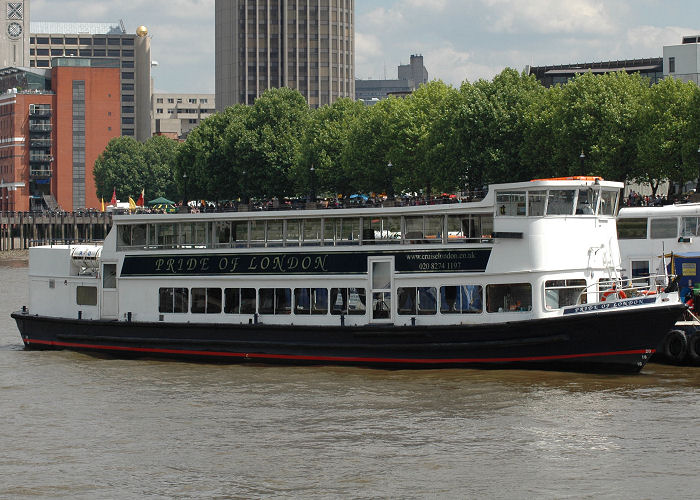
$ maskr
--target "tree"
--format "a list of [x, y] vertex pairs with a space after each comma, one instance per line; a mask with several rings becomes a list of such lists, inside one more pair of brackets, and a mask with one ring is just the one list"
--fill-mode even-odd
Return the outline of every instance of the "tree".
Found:
[[176, 159], [179, 146], [178, 142], [167, 137], [163, 136], [155, 136], [147, 140], [143, 145], [143, 153], [146, 165], [146, 171], [144, 174], [144, 187], [146, 195], [150, 200], [159, 197], [164, 197], [170, 199], [174, 199], [178, 193], [178, 187], [175, 178]]
[[124, 200], [140, 192], [144, 187], [144, 175], [147, 171], [147, 166], [142, 145], [133, 138], [122, 136], [111, 140], [95, 162], [93, 173], [98, 198], [110, 200], [114, 189], [118, 198]]

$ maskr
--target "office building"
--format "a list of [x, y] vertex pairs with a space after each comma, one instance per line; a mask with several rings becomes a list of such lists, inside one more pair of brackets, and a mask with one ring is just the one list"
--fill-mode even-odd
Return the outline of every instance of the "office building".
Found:
[[2, 33], [0, 39], [0, 67], [21, 66], [26, 66], [29, 56], [30, 34], [29, 21], [30, 17], [29, 12], [29, 0], [24, 1], [14, 1], [6, 2], [6, 8], [0, 17], [0, 24], [2, 28]]
[[0, 70], [0, 88], [9, 90], [0, 95], [0, 210], [21, 211], [51, 209], [74, 210], [99, 207], [93, 174], [94, 163], [111, 139], [120, 135], [120, 61], [116, 59], [93, 59], [74, 57], [53, 58], [51, 69], [24, 68], [7, 68]]
[[684, 36], [680, 45], [663, 46], [663, 72], [665, 76], [672, 76], [686, 82], [691, 81], [700, 85], [700, 35]]
[[215, 0], [215, 12], [216, 104], [219, 111], [238, 103], [250, 104], [267, 89], [285, 87], [296, 89], [304, 96], [312, 108], [329, 104], [342, 97], [354, 97], [354, 0]]
[[33, 22], [30, 25], [31, 30], [28, 66], [32, 68], [51, 68], [53, 59], [57, 57], [73, 57], [114, 60], [118, 61], [120, 69], [120, 85], [121, 119], [120, 134], [133, 137], [140, 141], [146, 141], [151, 135], [151, 67], [150, 40], [147, 29], [143, 26], [138, 28], [134, 34], [127, 33], [124, 24]]
[[153, 93], [153, 98], [152, 117], [153, 115], [152, 130], [154, 135], [163, 135], [175, 139], [185, 139], [189, 132], [205, 119], [215, 113], [215, 94], [207, 94]]
[[398, 79], [370, 80], [355, 80], [355, 99], [370, 103], [383, 99], [391, 95], [404, 95], [409, 94], [418, 88], [429, 81], [428, 70], [424, 67], [423, 55], [411, 55], [409, 64], [398, 66]]
[[585, 73], [600, 74], [611, 73], [623, 71], [629, 73], [639, 73], [643, 76], [648, 78], [651, 84], [658, 83], [664, 76], [662, 58], [646, 58], [644, 59], [622, 60], [587, 63], [581, 63], [546, 66], [528, 66], [525, 71], [535, 76], [540, 83], [546, 87], [550, 87], [557, 84], [564, 84], [577, 75]]

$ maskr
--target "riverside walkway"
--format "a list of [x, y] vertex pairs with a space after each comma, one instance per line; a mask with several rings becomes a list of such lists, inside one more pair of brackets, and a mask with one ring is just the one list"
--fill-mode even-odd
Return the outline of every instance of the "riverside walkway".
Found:
[[0, 212], [0, 251], [27, 249], [34, 246], [53, 244], [69, 244], [88, 243], [103, 240], [112, 224], [112, 214], [108, 212], [90, 211], [82, 212]]

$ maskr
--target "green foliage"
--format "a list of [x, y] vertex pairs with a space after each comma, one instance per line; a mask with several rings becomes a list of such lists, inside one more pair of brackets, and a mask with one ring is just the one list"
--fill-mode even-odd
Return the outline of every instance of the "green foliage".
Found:
[[663, 179], [683, 183], [697, 178], [700, 165], [700, 92], [697, 86], [669, 78], [651, 87], [643, 77], [622, 72], [595, 76], [591, 72], [579, 75], [566, 84], [545, 89], [533, 77], [508, 68], [490, 81], [465, 82], [457, 89], [437, 80], [423, 86], [405, 99], [389, 98], [369, 107], [345, 98], [311, 111], [300, 93], [290, 89], [267, 90], [252, 106], [236, 105], [203, 121], [180, 146], [163, 138], [153, 138], [142, 145], [129, 138], [114, 139], [94, 165], [98, 196], [110, 197], [113, 186], [121, 199], [138, 194], [144, 186], [148, 195], [195, 199], [228, 200], [239, 198], [308, 195], [313, 180], [318, 194], [378, 193], [407, 191], [429, 194], [460, 189], [481, 189], [485, 184], [574, 175], [599, 175], [611, 180], [645, 182], [655, 189]]

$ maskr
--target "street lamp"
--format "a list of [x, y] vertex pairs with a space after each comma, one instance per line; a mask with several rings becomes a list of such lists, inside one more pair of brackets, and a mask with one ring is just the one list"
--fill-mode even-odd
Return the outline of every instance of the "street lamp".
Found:
[[583, 149], [582, 149], [579, 157], [580, 159], [581, 170], [580, 173], [581, 175], [585, 175], [584, 166], [586, 156], [585, 155]]
[[393, 183], [392, 168], [393, 166], [390, 160], [387, 166], [388, 185], [387, 188], [387, 198], [390, 200], [394, 200]]
[[310, 168], [310, 202], [315, 203], [316, 201], [316, 196], [315, 175], [315, 169], [313, 165]]
[[186, 173], [187, 172], [183, 173], [183, 203], [184, 207], [183, 208], [189, 212], [189, 207], [187, 193], [187, 179], [188, 177]]

